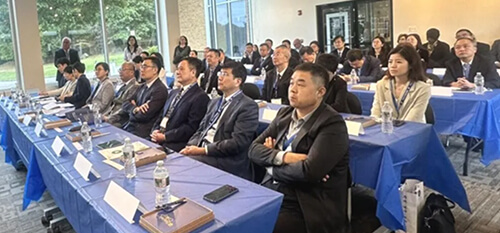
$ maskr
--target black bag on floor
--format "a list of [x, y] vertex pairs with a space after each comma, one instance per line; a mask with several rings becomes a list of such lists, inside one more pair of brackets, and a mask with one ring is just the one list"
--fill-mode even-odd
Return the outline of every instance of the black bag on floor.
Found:
[[455, 233], [455, 226], [454, 228], [455, 221], [454, 217], [451, 211], [455, 206], [454, 202], [453, 202], [442, 195], [431, 193], [427, 199], [421, 213], [422, 215], [420, 229], [420, 233]]

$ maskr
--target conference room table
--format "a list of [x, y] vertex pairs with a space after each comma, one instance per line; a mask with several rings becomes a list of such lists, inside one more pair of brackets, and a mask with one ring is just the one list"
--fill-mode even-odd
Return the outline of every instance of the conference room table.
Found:
[[[453, 92], [453, 96], [443, 96], [433, 95], [429, 102], [434, 112], [435, 118], [435, 122], [434, 127], [438, 134], [448, 135], [455, 134], [459, 134], [470, 137], [479, 138], [483, 140], [484, 144], [481, 162], [486, 166], [495, 160], [500, 159], [500, 89], [494, 89], [484, 93], [484, 95], [476, 95], [472, 92]], [[349, 91], [357, 96], [361, 103], [363, 115], [370, 115], [370, 111], [373, 103], [374, 91], [370, 91], [349, 89]], [[466, 173], [467, 161], [464, 162], [464, 173]]]
[[[398, 188], [408, 178], [417, 179], [423, 181], [424, 185], [441, 193], [455, 202], [465, 210], [470, 212], [470, 208], [465, 190], [448, 157], [432, 125], [412, 122], [407, 122], [403, 125], [395, 128], [393, 134], [385, 134], [381, 132], [380, 125], [371, 126], [365, 129], [365, 135], [349, 136], [350, 142], [349, 150], [350, 166], [353, 182], [374, 189], [377, 202], [377, 208], [376, 215], [384, 226], [392, 230], [404, 228], [404, 218], [400, 196]], [[269, 116], [269, 111], [275, 111], [281, 109], [282, 105], [268, 103], [266, 107], [259, 108], [259, 133], [266, 129], [271, 122]]]
[[[125, 137], [131, 138], [132, 142], [139, 141], [151, 147], [159, 146], [106, 123], [96, 129], [106, 135], [93, 139], [93, 151], [88, 154], [81, 153], [93, 164], [92, 168], [99, 173], [100, 179], [91, 174], [88, 182], [72, 167], [79, 149], [64, 136], [68, 131], [69, 127], [60, 128], [63, 132], [54, 132], [47, 130], [48, 136], [38, 138], [34, 133], [34, 126], [23, 126], [21, 122], [16, 121], [17, 117], [0, 102], [0, 111], [5, 117], [2, 127], [2, 142], [7, 136], [13, 140], [3, 142], [2, 146], [6, 146], [20, 155], [19, 160], [23, 162], [28, 170], [24, 193], [23, 208], [27, 207], [30, 201], [36, 201], [40, 199], [44, 191], [48, 190], [59, 208], [77, 232], [147, 232], [139, 224], [139, 211], [134, 218], [135, 223], [130, 224], [108, 204], [103, 199], [108, 186], [113, 181], [140, 200], [141, 204], [149, 211], [154, 210], [155, 200], [155, 191], [153, 177], [154, 163], [142, 166], [137, 168], [137, 176], [130, 180], [126, 178], [123, 170], [119, 171], [112, 167], [103, 163], [104, 157], [100, 154], [95, 146], [100, 143], [115, 140], [123, 141]], [[186, 197], [207, 207], [214, 212], [215, 220], [204, 225], [194, 232], [271, 232], [278, 215], [283, 195], [254, 183], [240, 178], [194, 160], [186, 156], [174, 153], [168, 155], [165, 162], [170, 174], [171, 194], [177, 197]], [[209, 203], [203, 199], [203, 195], [227, 184], [231, 185], [239, 189], [238, 193], [217, 204]], [[56, 155], [51, 146], [56, 136], [60, 137], [66, 146], [60, 157]], [[25, 141], [27, 148], [22, 148], [14, 145], [19, 141]]]

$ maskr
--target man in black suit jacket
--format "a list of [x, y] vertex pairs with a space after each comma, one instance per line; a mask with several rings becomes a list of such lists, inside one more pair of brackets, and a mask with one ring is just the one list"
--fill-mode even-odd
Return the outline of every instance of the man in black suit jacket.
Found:
[[84, 74], [85, 70], [85, 65], [81, 63], [77, 63], [73, 65], [73, 74], [77, 80], [75, 90], [72, 95], [60, 96], [59, 99], [64, 102], [74, 104], [75, 109], [79, 109], [85, 105], [87, 100], [91, 94], [91, 86], [89, 81]]
[[441, 68], [445, 67], [445, 62], [451, 58], [450, 50], [450, 46], [446, 43], [438, 40], [440, 35], [439, 29], [431, 28], [427, 32], [427, 40], [428, 42], [423, 45], [426, 48], [430, 55], [429, 60], [427, 67], [432, 68]]
[[344, 64], [342, 69], [340, 71], [340, 77], [347, 82], [351, 82], [350, 74], [353, 68], [355, 69], [358, 77], [359, 78], [358, 82], [376, 82], [383, 76], [383, 72], [380, 67], [381, 61], [372, 56], [366, 55], [368, 56], [363, 56], [361, 50], [357, 49], [353, 49], [348, 52], [347, 56], [347, 60]]
[[294, 49], [291, 48], [291, 42], [287, 39], [286, 39], [282, 41], [282, 45], [285, 45], [290, 51], [291, 55], [290, 59], [294, 59], [300, 63], [301, 59], [301, 57], [299, 53], [299, 52]]
[[275, 52], [273, 56], [273, 63], [275, 68], [267, 72], [266, 77], [264, 81], [264, 85], [262, 89], [262, 98], [268, 102], [272, 102], [273, 99], [281, 104], [289, 104], [288, 95], [288, 89], [293, 71], [289, 66], [290, 50], [286, 46], [283, 45], [276, 47]]
[[253, 44], [251, 43], [247, 43], [246, 45], [246, 49], [243, 57], [241, 61], [244, 64], [254, 64], [254, 63], [260, 56], [258, 52], [254, 52], [253, 49]]
[[219, 62], [219, 63], [221, 66], [227, 62], [228, 62], [235, 61], [225, 55], [224, 51], [222, 50], [224, 49], [219, 48], [221, 49], [218, 49], [220, 53]]
[[258, 124], [258, 106], [253, 100], [243, 94], [239, 87], [245, 82], [246, 76], [246, 70], [241, 63], [230, 62], [225, 64], [222, 68], [219, 78], [219, 89], [223, 92], [223, 96], [212, 100], [209, 104], [207, 112], [200, 125], [197, 132], [190, 139], [187, 147], [180, 151], [181, 154], [189, 155], [192, 158], [246, 179], [251, 179], [251, 174], [250, 165], [248, 157], [248, 148], [255, 136]]
[[[66, 58], [70, 61], [70, 65], [72, 65], [78, 62], [80, 62], [80, 59], [77, 51], [73, 49], [70, 48], [71, 43], [71, 39], [65, 36], [62, 40], [62, 48], [56, 51], [54, 57], [54, 64], [57, 68], [57, 62], [59, 58]], [[61, 72], [57, 72], [56, 77], [56, 81], [58, 82], [58, 86], [59, 88], [65, 85], [66, 80]]]
[[216, 49], [210, 49], [208, 53], [207, 54], [206, 60], [208, 65], [208, 67], [205, 71], [203, 78], [201, 80], [200, 86], [206, 93], [210, 94], [213, 88], [215, 88], [219, 94], [220, 96], [221, 92], [218, 90], [218, 86], [217, 82], [218, 78], [217, 75], [220, 70], [220, 64], [219, 66], [220, 56], [220, 51]]
[[266, 43], [262, 43], [259, 48], [260, 56], [257, 60], [256, 59], [251, 70], [251, 74], [254, 75], [261, 75], [261, 71], [263, 67], [266, 71], [266, 72], [274, 68], [274, 66], [272, 62], [271, 53], [270, 55], [269, 48], [270, 48]]
[[151, 140], [156, 143], [160, 144], [164, 147], [178, 152], [185, 147], [190, 138], [196, 131], [200, 123], [206, 112], [209, 99], [206, 93], [201, 89], [197, 83], [197, 78], [202, 65], [200, 60], [196, 58], [183, 58], [180, 62], [176, 71], [176, 79], [183, 87], [173, 90], [170, 94], [165, 104], [162, 112], [155, 124], [154, 130], [151, 135]]
[[446, 71], [443, 80], [443, 85], [448, 86], [464, 88], [474, 88], [474, 78], [479, 71], [484, 78], [484, 86], [488, 88], [500, 88], [500, 78], [495, 68], [493, 61], [488, 57], [486, 57], [476, 54], [477, 47], [476, 41], [471, 37], [463, 37], [456, 40], [454, 47], [457, 52], [457, 58], [450, 59], [446, 64]]
[[251, 160], [258, 165], [265, 167], [267, 171], [262, 184], [267, 187], [284, 194], [283, 201], [275, 227], [273, 232], [316, 233], [336, 233], [345, 232], [347, 227], [347, 191], [349, 183], [349, 158], [348, 154], [349, 142], [346, 125], [341, 115], [330, 107], [323, 103], [322, 99], [326, 92], [326, 85], [328, 81], [328, 75], [325, 69], [316, 64], [304, 63], [296, 68], [293, 74], [289, 92], [290, 106], [280, 109], [276, 117], [269, 126], [252, 144], [248, 154]]
[[269, 55], [272, 55], [274, 52], [273, 48], [272, 50], [273, 46], [273, 42], [272, 39], [269, 38], [265, 40], [265, 42], [268, 46], [269, 50]]
[[336, 56], [338, 60], [339, 64], [344, 64], [344, 63], [346, 60], [347, 53], [348, 53], [350, 49], [346, 47], [345, 46], [345, 40], [343, 36], [336, 36], [333, 40], [335, 49], [332, 52], [332, 54]]
[[493, 59], [497, 68], [500, 68], [500, 40], [495, 40], [493, 44], [490, 52]]
[[160, 70], [163, 68], [162, 63], [157, 57], [146, 57], [141, 66], [141, 78], [146, 81], [141, 85], [131, 99], [127, 102], [123, 103], [122, 108], [123, 111], [129, 114], [129, 120], [124, 127], [125, 130], [143, 138], [147, 138], [150, 134], [155, 122], [162, 111], [163, 107], [168, 96], [167, 88], [159, 78]]
[[329, 105], [335, 110], [340, 113], [351, 113], [347, 103], [347, 83], [343, 79], [336, 75], [336, 71], [338, 66], [338, 62], [335, 56], [331, 54], [320, 54], [316, 60], [316, 64], [323, 66], [328, 72], [329, 76], [329, 82], [327, 86], [327, 91], [322, 100], [328, 105]]
[[[477, 47], [476, 53], [480, 55], [485, 57], [489, 57], [490, 55], [490, 45], [486, 44], [487, 43], [478, 42], [476, 41], [477, 44], [476, 49]], [[457, 41], [459, 38], [468, 37], [473, 38], [475, 41], [476, 39], [474, 35], [470, 30], [466, 29], [459, 29], [456, 33], [455, 39], [456, 37]], [[451, 51], [453, 57], [457, 57], [456, 53], [455, 52], [455, 48], [452, 48]]]

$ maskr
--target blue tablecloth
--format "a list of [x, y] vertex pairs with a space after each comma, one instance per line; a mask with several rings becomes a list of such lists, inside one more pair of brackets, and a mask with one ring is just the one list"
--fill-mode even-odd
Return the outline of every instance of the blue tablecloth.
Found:
[[[458, 204], [464, 209], [470, 212], [470, 208], [465, 190], [458, 177], [432, 125], [409, 122], [399, 128], [395, 128], [394, 133], [389, 135], [381, 133], [380, 126], [376, 125], [365, 129], [366, 134], [358, 137], [350, 136], [350, 167], [354, 182], [375, 189], [375, 196], [378, 202], [376, 214], [384, 226], [392, 230], [403, 228], [404, 219], [398, 187], [406, 178], [413, 178], [423, 181], [425, 185], [443, 194]], [[264, 108], [259, 111], [259, 130], [265, 128], [270, 122], [262, 119]], [[268, 104], [268, 108], [276, 110], [280, 108], [280, 105]]]
[[[483, 139], [484, 141], [483, 155], [480, 162], [488, 166], [492, 161], [500, 159], [500, 89], [486, 92], [484, 95], [476, 95], [473, 93], [454, 93], [452, 97], [438, 96], [431, 96], [430, 103], [433, 109], [435, 117], [435, 122], [434, 127], [438, 133], [448, 135], [457, 133], [463, 135]], [[349, 90], [359, 98], [362, 106], [363, 115], [369, 115], [373, 101], [374, 91]]]
[[[72, 168], [78, 151], [69, 140], [63, 136], [68, 131], [69, 127], [62, 128], [64, 132], [59, 134], [52, 130], [47, 137], [39, 138], [34, 135], [34, 126], [27, 127], [16, 121], [11, 111], [2, 110], [6, 115], [7, 128], [2, 126], [2, 138], [14, 138], [5, 142], [8, 148], [23, 155], [28, 171], [23, 204], [24, 208], [33, 200], [38, 200], [46, 189], [50, 192], [55, 201], [77, 232], [147, 232], [138, 225], [138, 214], [135, 224], [130, 225], [103, 200], [104, 192], [111, 181], [115, 182], [137, 197], [147, 209], [152, 210], [154, 206], [154, 196], [153, 171], [156, 164], [151, 164], [138, 168], [138, 176], [132, 181], [125, 178], [123, 171], [119, 171], [101, 162], [104, 158], [96, 150], [86, 157], [93, 163], [93, 167], [101, 176], [100, 180], [92, 176], [88, 183]], [[216, 220], [200, 228], [197, 232], [271, 232], [277, 218], [283, 196], [273, 191], [178, 154], [171, 154], [166, 161], [171, 177], [171, 194], [180, 197], [187, 197], [213, 210]], [[104, 123], [99, 130], [110, 134], [93, 139], [94, 145], [114, 139], [121, 140], [129, 136], [133, 141], [141, 141], [153, 147], [159, 146]], [[225, 184], [229, 184], [238, 188], [240, 192], [218, 204], [212, 204], [203, 200], [203, 195]], [[57, 157], [50, 147], [56, 135], [60, 136], [70, 151], [63, 151], [61, 157]], [[14, 145], [17, 140], [26, 141], [30, 148], [22, 148]]]

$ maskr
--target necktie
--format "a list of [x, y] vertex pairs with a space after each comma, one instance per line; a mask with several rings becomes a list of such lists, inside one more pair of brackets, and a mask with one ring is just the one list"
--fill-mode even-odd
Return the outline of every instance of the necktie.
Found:
[[261, 58], [260, 67], [262, 68], [265, 61], [265, 58]]
[[123, 93], [124, 89], [125, 91], [126, 84], [123, 84], [120, 88], [115, 95], [115, 97], [120, 97]]
[[360, 69], [355, 69], [355, 71], [358, 77], [360, 76]]
[[281, 76], [282, 75], [278, 74], [273, 87], [273, 98], [278, 98], [278, 93], [277, 89], [278, 87], [278, 83], [281, 78]]
[[65, 51], [66, 58], [69, 60], [70, 60], [70, 56], [69, 51], [68, 49], [67, 51]]
[[463, 73], [465, 78], [468, 78], [469, 77], [470, 69], [470, 64], [466, 63], [464, 63], [463, 66]]
[[207, 79], [206, 87], [204, 88], [206, 88], [206, 92], [211, 91], [209, 90], [212, 74], [213, 76], [214, 69], [210, 69], [208, 78]]
[[100, 84], [100, 81], [94, 90], [91, 96], [91, 99], [93, 99], [100, 86], [101, 82]]
[[342, 57], [342, 51], [338, 50], [338, 53], [339, 57]]
[[179, 93], [178, 93], [173, 101], [170, 106], [165, 116], [166, 118], [170, 118], [171, 115], [173, 111], [174, 111], [182, 96], [184, 91], [184, 88], [181, 88]]
[[289, 139], [285, 136], [283, 144], [283, 150], [286, 150], [293, 141], [297, 136], [297, 133], [296, 133], [292, 135]]

